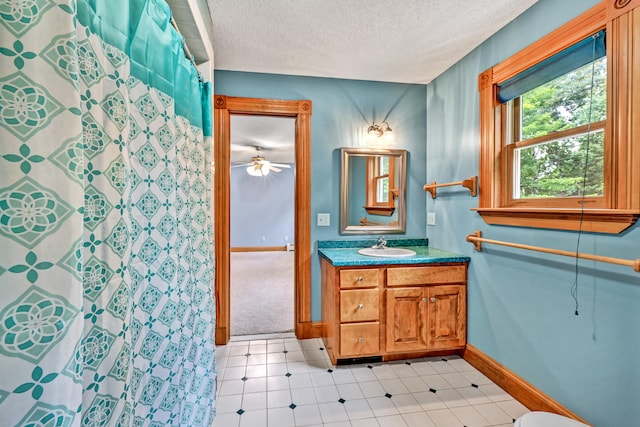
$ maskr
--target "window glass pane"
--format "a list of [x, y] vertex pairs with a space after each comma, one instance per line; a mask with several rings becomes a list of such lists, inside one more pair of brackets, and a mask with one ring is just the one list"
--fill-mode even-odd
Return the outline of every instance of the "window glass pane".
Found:
[[389, 177], [377, 179], [376, 198], [376, 203], [387, 203], [389, 200]]
[[578, 136], [566, 138], [515, 150], [515, 173], [514, 198], [524, 199], [539, 198], [578, 197], [583, 196], [581, 191], [585, 173], [584, 168], [588, 144], [588, 165], [586, 173], [585, 197], [604, 196], [604, 133], [602, 129], [588, 135], [584, 134]]
[[[521, 134], [520, 140], [525, 140], [548, 134], [552, 132], [568, 129], [589, 123], [590, 115], [592, 123], [606, 119], [606, 57], [602, 57], [594, 62], [590, 63], [540, 86], [522, 95], [522, 111]], [[592, 69], [594, 69], [593, 78], [593, 101], [591, 102]]]

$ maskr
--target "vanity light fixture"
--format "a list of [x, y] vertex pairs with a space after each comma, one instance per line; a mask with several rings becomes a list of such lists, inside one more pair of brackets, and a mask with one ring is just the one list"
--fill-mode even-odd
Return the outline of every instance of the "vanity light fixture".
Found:
[[370, 142], [377, 144], [375, 145], [392, 144], [393, 142], [393, 132], [386, 121], [378, 125], [374, 121], [370, 127], [369, 125], [367, 132]]

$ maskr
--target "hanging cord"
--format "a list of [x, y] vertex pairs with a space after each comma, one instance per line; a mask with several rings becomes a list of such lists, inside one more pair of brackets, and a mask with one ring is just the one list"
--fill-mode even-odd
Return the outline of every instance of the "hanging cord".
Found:
[[592, 68], [590, 88], [589, 110], [588, 117], [586, 149], [582, 186], [581, 206], [578, 233], [576, 245], [575, 266], [575, 277], [571, 289], [571, 294], [575, 303], [575, 310], [574, 315], [579, 316], [579, 305], [578, 294], [579, 284], [578, 280], [579, 272], [579, 250], [582, 231], [585, 203], [586, 198], [585, 193], [589, 164], [589, 157], [591, 137], [592, 110], [593, 108], [593, 98], [595, 74], [595, 60], [596, 46], [595, 39], [600, 36], [596, 34], [591, 37], [594, 39], [592, 54]]

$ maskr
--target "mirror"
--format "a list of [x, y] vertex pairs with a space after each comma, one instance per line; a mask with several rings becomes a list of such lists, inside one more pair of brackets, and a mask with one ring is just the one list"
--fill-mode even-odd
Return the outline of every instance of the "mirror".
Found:
[[341, 148], [341, 201], [340, 234], [365, 234], [404, 233], [406, 216], [406, 150], [389, 149]]

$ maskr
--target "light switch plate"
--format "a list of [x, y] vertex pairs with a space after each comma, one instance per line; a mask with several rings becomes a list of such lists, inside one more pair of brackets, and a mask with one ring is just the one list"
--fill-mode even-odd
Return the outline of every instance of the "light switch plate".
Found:
[[436, 216], [435, 212], [428, 212], [427, 215], [427, 225], [435, 225], [436, 223]]
[[317, 226], [330, 226], [330, 214], [328, 213], [318, 213], [317, 216]]

